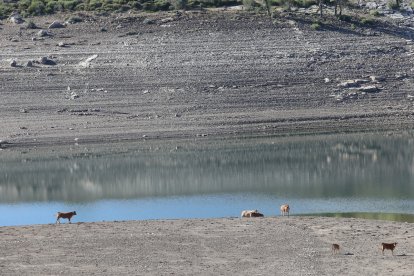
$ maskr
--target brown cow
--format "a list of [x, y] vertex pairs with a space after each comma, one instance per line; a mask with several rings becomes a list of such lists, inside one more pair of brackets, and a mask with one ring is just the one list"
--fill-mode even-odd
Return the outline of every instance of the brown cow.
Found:
[[382, 253], [384, 256], [384, 250], [391, 250], [392, 252], [392, 256], [393, 254], [393, 252], [397, 244], [397, 242], [393, 242], [395, 243], [382, 243]]
[[289, 218], [289, 214], [290, 208], [288, 204], [284, 204], [282, 205], [281, 205], [280, 209], [282, 217], [283, 215], [284, 217], [286, 213]]
[[332, 253], [335, 254], [335, 253], [339, 253], [340, 249], [340, 245], [338, 244], [332, 244]]
[[56, 215], [57, 218], [56, 223], [57, 225], [58, 221], [60, 225], [60, 218], [68, 219], [70, 224], [71, 222], [71, 218], [75, 215], [77, 215], [76, 211], [71, 211], [73, 212], [68, 212], [66, 213], [62, 212], [58, 212]]

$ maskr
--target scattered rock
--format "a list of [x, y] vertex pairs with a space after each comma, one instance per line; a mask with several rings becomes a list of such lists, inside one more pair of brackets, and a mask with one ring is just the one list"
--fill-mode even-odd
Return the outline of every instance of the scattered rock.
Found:
[[329, 78], [325, 78], [324, 81], [325, 83], [329, 83], [330, 81], [330, 79]]
[[28, 113], [28, 111], [26, 109], [22, 108], [18, 111], [21, 113]]
[[11, 143], [7, 142], [9, 141], [3, 140], [1, 140], [0, 138], [0, 148], [4, 148]]
[[25, 20], [20, 16], [21, 15], [17, 13], [13, 13], [9, 18], [9, 21], [14, 24], [21, 24], [25, 22]]
[[79, 63], [79, 65], [83, 66], [84, 67], [90, 67], [90, 65], [91, 61], [92, 61], [98, 57], [98, 55], [96, 54], [94, 55], [93, 55], [89, 57], [85, 60]]
[[357, 99], [358, 97], [358, 93], [354, 92], [352, 92], [345, 95], [347, 96], [344, 98], [349, 99]]
[[54, 21], [54, 22], [50, 24], [48, 28], [50, 29], [57, 28], [63, 28], [66, 26], [58, 21]]
[[348, 80], [343, 82], [342, 82], [338, 84], [338, 87], [346, 88], [357, 87], [359, 86], [359, 84], [353, 80]]
[[370, 80], [373, 82], [381, 82], [385, 81], [385, 77], [381, 76], [377, 76], [373, 75], [374, 76], [369, 76]]
[[56, 65], [56, 62], [52, 60], [47, 57], [42, 57], [37, 61], [41, 64], [48, 65]]
[[147, 18], [143, 20], [143, 24], [147, 24], [150, 25], [151, 24], [155, 24], [155, 20], [148, 18]]
[[402, 72], [398, 72], [395, 74], [395, 78], [398, 80], [401, 80], [406, 78], [408, 77], [407, 73]]
[[376, 2], [367, 2], [365, 5], [366, 8], [371, 10], [373, 9], [377, 9], [378, 5]]
[[67, 24], [74, 24], [79, 23], [83, 21], [80, 17], [74, 16], [71, 17], [64, 22]]
[[162, 24], [174, 21], [174, 18], [170, 17], [162, 19], [160, 21], [161, 25]]
[[60, 47], [66, 47], [66, 44], [63, 42], [59, 42], [57, 46]]
[[357, 90], [362, 92], [369, 93], [375, 93], [380, 91], [380, 90], [377, 86], [373, 85], [367, 85], [369, 86], [364, 86], [357, 88]]
[[29, 29], [38, 29], [38, 27], [33, 21], [29, 21], [27, 24], [26, 28]]
[[40, 30], [37, 34], [40, 38], [41, 37], [51, 36], [51, 35], [48, 31], [44, 30]]
[[149, 93], [149, 90], [145, 90], [144, 89], [143, 94], [145, 94]]
[[409, 94], [408, 93], [407, 98], [408, 100], [413, 101], [414, 100], [414, 96]]
[[10, 63], [11, 68], [12, 67], [16, 67], [17, 65], [17, 64], [16, 60], [12, 60]]
[[70, 99], [73, 99], [71, 100], [79, 98], [79, 96], [76, 92], [72, 91], [70, 95]]
[[338, 84], [338, 87], [346, 88], [359, 87], [361, 84], [369, 82], [368, 80], [364, 79], [356, 79], [354, 80], [347, 80], [342, 82]]
[[32, 67], [33, 66], [33, 62], [29, 60], [26, 65], [26, 67]]

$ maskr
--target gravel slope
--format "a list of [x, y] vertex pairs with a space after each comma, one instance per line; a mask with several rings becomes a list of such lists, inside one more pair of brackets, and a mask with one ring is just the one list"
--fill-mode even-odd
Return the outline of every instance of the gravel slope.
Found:
[[[3, 126], [0, 130], [0, 138], [18, 147], [22, 146], [72, 144], [76, 137], [78, 142], [100, 142], [149, 139], [244, 135], [284, 135], [413, 128], [412, 79], [412, 42], [404, 29], [388, 23], [372, 27], [337, 21], [326, 21], [321, 32], [310, 29], [312, 19], [308, 16], [284, 14], [274, 19], [265, 16], [234, 12], [208, 13], [187, 12], [179, 14], [165, 13], [152, 15], [82, 16], [83, 22], [60, 29], [48, 29], [52, 36], [38, 37], [37, 32], [4, 22], [0, 26], [0, 58], [1, 98], [0, 113]], [[344, 81], [358, 79], [366, 81], [359, 86], [374, 86], [379, 89], [374, 93], [337, 86]], [[53, 21], [60, 18], [63, 22], [64, 15], [32, 19], [38, 26], [45, 28]], [[46, 55], [57, 65], [46, 65], [35, 63], [33, 67], [24, 66], [28, 60], [36, 60]], [[83, 61], [94, 55], [98, 55], [85, 67]], [[154, 24], [144, 24], [144, 18], [152, 17]], [[379, 76], [381, 81], [371, 81], [369, 76]], [[11, 67], [10, 63], [13, 59], [21, 66]], [[59, 41], [65, 43], [66, 47], [57, 47]]]

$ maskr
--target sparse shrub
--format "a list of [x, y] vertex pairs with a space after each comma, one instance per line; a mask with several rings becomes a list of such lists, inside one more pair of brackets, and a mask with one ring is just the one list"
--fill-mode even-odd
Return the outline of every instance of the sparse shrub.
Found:
[[74, 24], [79, 23], [83, 21], [82, 18], [81, 18], [77, 16], [70, 16], [66, 21], [70, 24]]
[[172, 5], [173, 5], [175, 9], [181, 10], [182, 9], [187, 9], [188, 5], [188, 0], [172, 0]]
[[352, 30], [356, 30], [356, 28], [355, 24], [351, 24], [351, 28]]
[[4, 19], [8, 17], [14, 9], [13, 5], [2, 3], [0, 3], [0, 19]]
[[125, 5], [121, 5], [119, 9], [116, 11], [121, 12], [127, 12], [125, 11], [131, 10], [131, 6], [127, 4], [123, 4]]
[[380, 14], [378, 10], [371, 10], [370, 13], [370, 15], [376, 17], [380, 16]]
[[242, 0], [243, 5], [244, 9], [249, 10], [253, 10], [255, 7], [256, 2], [253, 0]]
[[361, 19], [360, 22], [361, 24], [366, 25], [372, 25], [375, 21], [373, 18], [369, 17], [365, 17]]
[[54, 1], [49, 1], [46, 5], [45, 9], [45, 13], [49, 14], [54, 12], [57, 11], [59, 6], [58, 2]]
[[297, 7], [305, 8], [309, 8], [310, 6], [315, 5], [319, 2], [315, 0], [292, 0], [292, 4]]
[[352, 21], [352, 17], [348, 15], [342, 15], [344, 14], [340, 15], [339, 18], [338, 16], [339, 20], [347, 22], [351, 22]]
[[159, 11], [168, 11], [171, 5], [172, 4], [165, 0], [156, 0], [153, 2], [146, 2], [142, 5], [143, 9], [143, 10], [148, 11], [154, 12]]
[[137, 1], [133, 1], [135, 2], [130, 2], [130, 6], [135, 9], [138, 10], [142, 10], [143, 8], [142, 3], [141, 3]]
[[32, 1], [28, 8], [27, 7], [27, 12], [32, 15], [40, 15], [45, 14], [45, 6], [43, 2], [39, 1]]
[[99, 0], [90, 0], [88, 4], [87, 9], [93, 11], [93, 10], [97, 10], [102, 7], [103, 3]]
[[321, 26], [319, 22], [313, 22], [310, 27], [311, 27], [312, 30], [320, 30], [321, 28]]
[[387, 5], [389, 9], [396, 10], [400, 9], [399, 8], [399, 4], [398, 0], [395, 0], [395, 3], [393, 0], [389, 0], [391, 1], [388, 1]]
[[62, 4], [63, 10], [67, 11], [71, 11], [75, 10], [76, 6], [82, 1], [78, 0], [59, 0], [58, 2]]
[[27, 22], [27, 24], [26, 28], [29, 29], [37, 29], [38, 28], [34, 22], [30, 20], [30, 21]]
[[27, 10], [31, 4], [31, 0], [21, 0], [20, 2], [19, 0], [18, 7], [18, 8], [20, 11]]
[[288, 0], [270, 0], [270, 5], [273, 6], [283, 6], [286, 2]]

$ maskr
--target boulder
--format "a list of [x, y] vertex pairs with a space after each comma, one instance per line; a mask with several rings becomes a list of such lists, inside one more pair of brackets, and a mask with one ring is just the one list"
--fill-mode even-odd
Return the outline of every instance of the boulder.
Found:
[[79, 23], [83, 21], [80, 17], [74, 16], [72, 16], [64, 22], [67, 24], [74, 24]]
[[89, 57], [85, 60], [80, 62], [79, 65], [85, 67], [90, 67], [91, 62], [99, 56], [96, 54], [94, 55], [93, 55]]
[[74, 100], [75, 99], [79, 98], [79, 96], [76, 92], [72, 91], [70, 95], [70, 99]]
[[376, 9], [378, 8], [378, 4], [375, 2], [367, 2], [365, 5], [366, 8], [371, 10]]
[[374, 75], [370, 76], [369, 77], [372, 83], [373, 82], [381, 82], [385, 81], [385, 77], [381, 76], [377, 76]]
[[359, 86], [359, 83], [358, 83], [353, 80], [346, 80], [348, 81], [344, 81], [338, 84], [338, 87], [346, 88], [357, 87]]
[[0, 148], [4, 148], [7, 146], [5, 145], [11, 144], [7, 141], [5, 140], [1, 140], [0, 138]]
[[367, 93], [375, 93], [380, 91], [380, 90], [377, 86], [373, 85], [369, 85], [365, 86], [362, 86], [356, 89], [359, 91]]
[[353, 80], [347, 80], [342, 82], [338, 84], [338, 87], [346, 88], [350, 88], [359, 87], [361, 84], [369, 82], [369, 80], [363, 79], [357, 79]]
[[37, 61], [41, 64], [48, 65], [56, 65], [56, 62], [52, 60], [47, 57], [42, 57]]
[[147, 18], [143, 20], [143, 24], [155, 24], [155, 20], [148, 18]]
[[16, 13], [12, 14], [9, 18], [9, 21], [12, 23], [17, 24], [21, 24], [25, 22], [23, 18], [19, 15], [21, 14]]
[[40, 38], [41, 37], [51, 36], [51, 35], [48, 31], [44, 30], [39, 30], [41, 31], [37, 32], [37, 34]]
[[17, 64], [16, 60], [12, 60], [10, 64], [11, 67], [16, 67], [17, 65]]
[[50, 24], [48, 28], [50, 29], [57, 28], [63, 28], [66, 26], [58, 21], [54, 21], [54, 22]]

